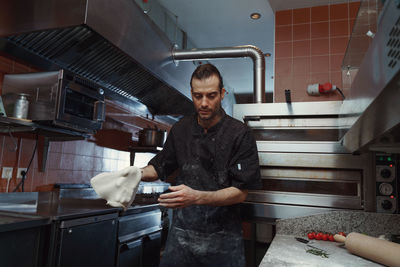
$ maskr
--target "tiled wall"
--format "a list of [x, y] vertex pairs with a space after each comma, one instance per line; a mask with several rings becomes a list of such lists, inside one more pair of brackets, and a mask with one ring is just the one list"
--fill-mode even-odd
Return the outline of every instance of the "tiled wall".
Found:
[[284, 102], [285, 98], [284, 89], [290, 89], [293, 102], [308, 101], [340, 100], [343, 98], [337, 93], [320, 96], [309, 96], [306, 91], [307, 85], [317, 83], [331, 82], [343, 90], [341, 64], [357, 13], [360, 2], [353, 2], [341, 4], [329, 5], [298, 9], [277, 11], [275, 15], [275, 79], [274, 102]]
[[[116, 145], [106, 147], [97, 145], [94, 138], [87, 140], [56, 142], [50, 142], [47, 164], [45, 172], [39, 172], [38, 163], [38, 152], [36, 152], [25, 183], [25, 191], [49, 190], [51, 184], [58, 183], [88, 183], [91, 177], [101, 172], [118, 170], [130, 165], [130, 157], [129, 152], [120, 151], [109, 147], [121, 147], [126, 140], [118, 136], [114, 136], [114, 140], [108, 140], [107, 143], [112, 143]], [[10, 182], [10, 191], [12, 191], [20, 180], [16, 178], [17, 168], [27, 168], [35, 146], [35, 136], [31, 134], [22, 135], [14, 134], [12, 138], [8, 133], [0, 135], [0, 168], [5, 167], [14, 167], [13, 177]], [[6, 55], [0, 55], [0, 93], [4, 74], [11, 73], [17, 73], [34, 72], [38, 70], [10, 58]], [[6, 192], [7, 179], [0, 179], [0, 192]]]

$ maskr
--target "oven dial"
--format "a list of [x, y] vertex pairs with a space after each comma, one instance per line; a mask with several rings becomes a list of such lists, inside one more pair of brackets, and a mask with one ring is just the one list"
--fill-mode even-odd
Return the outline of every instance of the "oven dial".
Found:
[[388, 196], [392, 194], [393, 192], [393, 186], [391, 184], [385, 183], [381, 183], [379, 186], [379, 192], [383, 195]]
[[397, 208], [397, 204], [396, 206], [397, 199], [395, 198], [392, 199], [392, 198], [385, 196], [377, 196], [377, 206], [376, 206], [378, 214], [379, 213], [395, 213], [395, 212]]
[[388, 169], [382, 169], [380, 174], [381, 176], [382, 177], [388, 179], [386, 178], [390, 178], [391, 174], [391, 171]]
[[395, 173], [395, 168], [390, 166], [376, 166], [376, 181], [379, 182], [390, 182], [394, 180], [396, 174]]

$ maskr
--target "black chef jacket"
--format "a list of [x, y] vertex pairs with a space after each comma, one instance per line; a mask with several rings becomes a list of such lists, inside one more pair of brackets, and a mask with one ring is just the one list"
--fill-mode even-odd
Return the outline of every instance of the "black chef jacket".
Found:
[[[196, 190], [205, 191], [214, 191], [232, 186], [241, 189], [256, 189], [260, 187], [260, 171], [256, 144], [249, 128], [241, 122], [229, 116], [222, 110], [223, 115], [220, 121], [205, 133], [203, 128], [198, 124], [197, 115], [184, 117], [172, 127], [162, 151], [155, 156], [148, 164], [154, 166], [159, 178], [163, 179], [177, 169], [176, 185], [184, 184]], [[176, 238], [180, 238], [181, 243], [192, 243], [188, 239], [199, 240], [203, 238], [205, 242], [200, 242], [191, 250], [198, 252], [205, 246], [209, 247], [216, 244], [215, 240], [223, 236], [229, 236], [230, 247], [223, 245], [218, 250], [230, 250], [229, 255], [232, 255], [235, 241], [241, 242], [241, 229], [239, 205], [234, 205], [218, 207], [205, 205], [195, 205], [174, 210], [171, 234], [175, 235], [174, 243], [168, 239], [166, 252], [172, 249], [167, 247], [176, 246]], [[175, 252], [182, 251], [184, 247], [176, 247]], [[211, 243], [205, 245], [208, 237]], [[227, 239], [221, 243], [227, 244]], [[210, 256], [206, 253], [205, 257]]]

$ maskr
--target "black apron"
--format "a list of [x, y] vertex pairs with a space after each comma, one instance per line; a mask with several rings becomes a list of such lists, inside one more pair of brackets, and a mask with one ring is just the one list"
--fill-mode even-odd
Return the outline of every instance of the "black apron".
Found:
[[[172, 226], [169, 233], [165, 250], [160, 265], [164, 267], [195, 266], [241, 267], [245, 265], [244, 250], [239, 209], [239, 205], [217, 207], [204, 205], [194, 205], [184, 208], [174, 209]], [[216, 127], [216, 131], [210, 131], [205, 135], [202, 128], [195, 129], [189, 146], [185, 153], [186, 161], [182, 167], [176, 184], [184, 184], [194, 189], [204, 191], [214, 191], [229, 187], [228, 173], [225, 169], [224, 162], [220, 160], [216, 152], [223, 153], [224, 147], [230, 145], [224, 143], [221, 127]]]

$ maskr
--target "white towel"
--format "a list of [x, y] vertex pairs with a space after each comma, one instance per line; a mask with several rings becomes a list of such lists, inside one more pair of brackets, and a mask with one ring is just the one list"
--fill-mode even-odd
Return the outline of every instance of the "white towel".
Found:
[[90, 180], [92, 186], [96, 193], [102, 198], [106, 200], [108, 205], [115, 207], [121, 207], [127, 209], [132, 203], [134, 199], [142, 176], [140, 168], [134, 166], [130, 166], [119, 171], [103, 173], [98, 174]]

